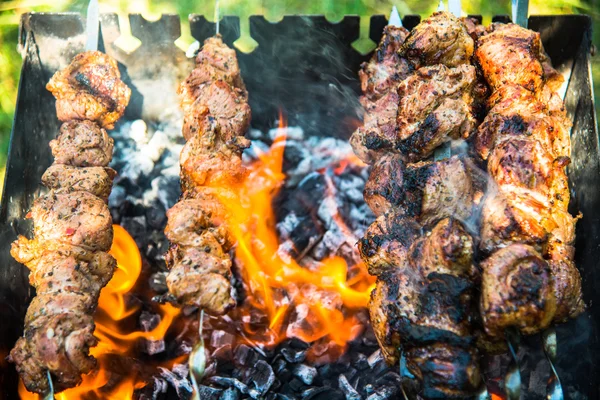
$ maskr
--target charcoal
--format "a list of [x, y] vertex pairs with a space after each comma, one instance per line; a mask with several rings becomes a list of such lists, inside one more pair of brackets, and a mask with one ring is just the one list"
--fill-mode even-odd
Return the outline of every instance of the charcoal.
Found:
[[281, 355], [277, 355], [273, 360], [271, 363], [273, 368], [274, 372], [278, 375], [284, 370], [287, 365], [286, 361]]
[[376, 365], [384, 360], [382, 355], [381, 350], [378, 349], [368, 357], [368, 363], [370, 368], [374, 368]]
[[240, 399], [240, 395], [238, 391], [234, 388], [229, 388], [224, 391], [220, 394], [219, 400], [236, 400]]
[[189, 372], [188, 364], [180, 364], [178, 363], [173, 365], [172, 370], [175, 373], [180, 377], [182, 378], [186, 378], [187, 379]]
[[163, 367], [159, 367], [161, 377], [167, 381], [175, 390], [179, 398], [187, 398], [193, 393], [193, 389], [191, 384], [187, 377], [182, 377], [175, 373]]
[[357, 353], [353, 354], [353, 359], [352, 364], [355, 368], [359, 370], [363, 370], [369, 368], [369, 365], [367, 357], [364, 354], [360, 353]]
[[198, 390], [198, 398], [204, 400], [219, 400], [222, 390], [203, 385], [199, 385]]
[[278, 393], [276, 399], [279, 400], [296, 400], [295, 397], [291, 397], [280, 393], [279, 395]]
[[399, 390], [395, 387], [385, 387], [381, 389], [379, 389], [374, 393], [370, 394], [367, 398], [367, 400], [381, 400], [396, 399], [396, 396]]
[[151, 205], [146, 208], [146, 212], [145, 215], [147, 224], [152, 228], [159, 230], [163, 230], [166, 224], [167, 219], [166, 216], [166, 211], [164, 207], [160, 201], [156, 200], [151, 203]]
[[279, 373], [278, 374], [278, 378], [282, 381], [287, 382], [293, 375], [292, 371], [286, 368], [285, 368]]
[[294, 337], [287, 342], [289, 347], [298, 350], [308, 350], [310, 346], [310, 344], [302, 340], [295, 337]]
[[166, 277], [167, 273], [163, 271], [152, 274], [149, 280], [149, 285], [153, 291], [160, 294], [164, 293], [168, 291], [168, 288], [166, 284]]
[[323, 387], [312, 387], [303, 391], [301, 396], [302, 400], [308, 400], [313, 399], [318, 395], [331, 389]]
[[235, 388], [244, 394], [248, 393], [248, 386], [242, 382], [237, 379], [233, 378], [217, 376], [213, 376], [208, 379], [209, 382], [225, 388]]
[[210, 344], [212, 347], [217, 348], [226, 345], [233, 345], [235, 338], [232, 334], [222, 330], [213, 330], [211, 337]]
[[152, 355], [158, 354], [164, 352], [166, 347], [165, 342], [164, 340], [145, 340], [144, 343], [143, 347], [143, 351], [147, 354]]
[[224, 361], [231, 360], [233, 355], [232, 347], [230, 344], [226, 344], [214, 350], [211, 355], [215, 359]]
[[275, 379], [275, 375], [270, 365], [266, 362], [260, 359], [255, 365], [253, 370], [252, 377], [253, 378], [252, 382], [257, 390], [263, 395], [268, 392]]
[[293, 371], [294, 375], [301, 379], [306, 385], [311, 385], [314, 379], [317, 375], [317, 370], [315, 367], [304, 365], [306, 364], [299, 364]]
[[342, 391], [343, 392], [346, 399], [347, 400], [361, 400], [361, 396], [360, 395], [352, 386], [348, 381], [345, 375], [341, 374], [340, 373], [339, 380], [339, 387]]
[[293, 392], [299, 392], [305, 385], [301, 380], [295, 377], [289, 382], [289, 386], [295, 391]]
[[290, 348], [286, 348], [281, 349], [281, 353], [285, 359], [287, 361], [291, 363], [296, 363], [304, 361], [306, 357], [306, 351], [295, 351]]
[[251, 348], [244, 344], [242, 344], [237, 346], [234, 352], [234, 359], [236, 363], [241, 366], [247, 366], [255, 364], [258, 359], [257, 355]]

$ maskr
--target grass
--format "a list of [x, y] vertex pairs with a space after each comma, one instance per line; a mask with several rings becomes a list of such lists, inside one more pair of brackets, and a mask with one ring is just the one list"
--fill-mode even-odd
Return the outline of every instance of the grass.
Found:
[[[426, 15], [438, 8], [435, 0], [426, 2], [415, 0], [396, 1], [388, 0], [330, 0], [326, 1], [294, 0], [220, 0], [220, 15], [240, 15], [242, 33], [238, 44], [248, 49], [252, 48], [253, 42], [249, 35], [248, 16], [255, 14], [265, 15], [269, 21], [278, 21], [284, 14], [324, 14], [329, 20], [337, 21], [347, 14], [367, 15], [388, 13], [394, 3], [402, 15], [410, 13]], [[84, 13], [88, 1], [75, 0], [16, 0], [8, 1], [0, 0], [0, 179], [3, 175], [16, 99], [21, 62], [21, 57], [17, 50], [18, 23], [21, 14], [30, 11], [74, 11]], [[187, 24], [187, 15], [191, 13], [205, 14], [212, 20], [214, 15], [215, 2], [203, 0], [153, 0], [100, 0], [101, 12], [117, 12], [122, 16], [121, 21], [127, 23], [123, 17], [128, 13], [139, 12], [148, 19], [155, 20], [163, 13], [175, 13], [182, 16], [182, 36], [177, 43], [184, 49], [192, 41]], [[592, 15], [595, 27], [594, 42], [600, 45], [600, 0], [530, 0], [530, 14], [586, 13]], [[488, 23], [491, 15], [510, 14], [510, 1], [463, 0], [462, 5], [465, 12], [471, 14], [480, 14], [484, 16], [484, 23]], [[593, 63], [596, 99], [600, 93], [600, 62], [596, 57]], [[368, 26], [366, 18], [360, 32], [364, 35]]]

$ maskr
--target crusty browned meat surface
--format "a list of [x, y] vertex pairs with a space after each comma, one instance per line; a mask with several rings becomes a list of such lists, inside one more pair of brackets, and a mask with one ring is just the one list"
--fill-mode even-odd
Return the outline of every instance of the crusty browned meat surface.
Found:
[[[413, 373], [419, 376], [420, 372], [418, 357], [412, 350], [432, 351], [439, 346], [435, 342], [452, 343], [458, 352], [465, 351], [474, 341], [470, 320], [473, 297], [472, 289], [475, 271], [472, 261], [473, 244], [470, 236], [458, 221], [450, 219], [442, 219], [431, 231], [428, 235], [417, 239], [410, 245], [403, 263], [392, 265], [379, 275], [376, 288], [373, 292], [369, 308], [374, 331], [388, 363], [392, 364], [398, 361], [400, 344], [405, 351], [409, 367]], [[425, 390], [433, 390], [437, 385], [450, 398], [467, 395], [473, 387], [461, 385], [444, 387], [443, 382], [436, 385], [424, 380]], [[462, 374], [464, 366], [457, 363], [451, 363], [456, 370], [450, 374]], [[479, 374], [475, 355], [473, 362], [468, 363], [474, 374]]]
[[101, 290], [111, 278], [116, 267], [116, 260], [108, 253], [113, 239], [112, 221], [107, 201], [116, 172], [107, 166], [112, 159], [113, 141], [101, 126], [111, 127], [123, 113], [129, 99], [130, 91], [120, 80], [116, 62], [100, 52], [87, 52], [76, 56], [71, 65], [55, 74], [47, 88], [57, 97], [57, 114], [64, 122], [56, 138], [49, 143], [55, 160], [42, 176], [42, 183], [51, 190], [36, 200], [28, 216], [33, 220], [33, 238], [21, 236], [11, 245], [11, 255], [30, 269], [30, 284], [36, 288], [36, 294], [26, 313], [24, 335], [18, 341], [8, 357], [15, 365], [27, 389], [41, 394], [48, 390], [46, 371], [50, 371], [56, 392], [78, 385], [81, 381], [81, 375], [90, 372], [97, 362], [89, 353], [89, 348], [96, 345], [93, 317]]
[[47, 88], [56, 98], [56, 107], [58, 119], [62, 121], [85, 120], [96, 122], [105, 129], [112, 129], [115, 123], [123, 114], [130, 98], [131, 91], [127, 85], [121, 81], [117, 63], [114, 59], [107, 55], [98, 51], [88, 51], [77, 55], [68, 67], [56, 73], [48, 83]]
[[404, 164], [398, 154], [381, 157], [374, 165], [364, 191], [365, 200], [376, 215], [380, 215], [393, 209], [401, 209], [403, 216], [416, 217], [419, 223], [426, 226], [446, 217], [452, 217], [464, 221], [470, 218], [475, 194], [479, 190], [474, 182], [469, 169], [468, 160], [456, 156], [440, 161], [426, 161], [410, 164]]
[[485, 26], [480, 23], [477, 19], [470, 17], [461, 17], [460, 20], [463, 23], [469, 34], [474, 41], [475, 44], [479, 37], [485, 34], [487, 30]]
[[525, 334], [535, 333], [549, 326], [553, 319], [556, 309], [556, 299], [553, 292], [551, 271], [547, 263], [533, 247], [521, 244], [512, 244], [496, 252], [482, 263], [482, 279], [481, 310], [485, 328], [487, 333], [492, 336], [503, 335], [505, 329], [515, 327]]
[[50, 141], [50, 147], [56, 163], [81, 167], [96, 166], [105, 166], [109, 164], [112, 159], [114, 140], [108, 136], [107, 132], [92, 121], [86, 120], [80, 121], [75, 120], [64, 123], [61, 127], [60, 132], [55, 140]]
[[436, 12], [416, 26], [404, 42], [399, 52], [401, 56], [409, 60], [415, 68], [440, 64], [450, 67], [456, 67], [463, 64], [469, 64], [474, 51], [474, 42], [462, 21], [449, 12]]
[[[361, 102], [365, 111], [363, 126], [356, 130], [349, 140], [356, 154], [365, 162], [372, 163], [386, 153], [399, 153], [409, 162], [417, 161], [431, 154], [436, 147], [450, 140], [469, 137], [476, 126], [475, 116], [479, 109], [482, 97], [487, 93], [485, 86], [478, 80], [475, 68], [469, 64], [473, 51], [473, 41], [462, 22], [448, 13], [437, 13], [417, 26], [407, 38], [402, 28], [388, 27], [376, 52], [371, 61], [363, 65], [360, 75], [363, 92]], [[389, 49], [399, 49], [393, 53]]]
[[170, 271], [167, 277], [167, 285], [172, 296], [180, 305], [194, 305], [214, 314], [222, 314], [235, 305], [230, 282], [232, 261], [229, 251], [233, 243], [226, 222], [225, 208], [211, 190], [223, 190], [237, 185], [246, 177], [246, 171], [242, 164], [241, 153], [250, 143], [243, 136], [249, 127], [251, 113], [247, 100], [248, 96], [241, 78], [235, 51], [229, 48], [217, 36], [206, 40], [196, 59], [196, 67], [180, 86], [179, 93], [184, 114], [183, 136], [187, 141], [180, 155], [182, 199], [167, 212], [168, 222], [164, 232], [172, 244], [165, 258]]
[[541, 45], [539, 34], [512, 24], [494, 24], [488, 33], [480, 37], [475, 55], [485, 79], [494, 91], [488, 102], [490, 110], [477, 132], [475, 147], [481, 159], [487, 161], [487, 170], [491, 178], [482, 210], [480, 247], [489, 257], [482, 265], [484, 277], [482, 285], [482, 314], [486, 330], [490, 335], [502, 336], [504, 327], [515, 326], [527, 335], [542, 331], [552, 322], [562, 322], [581, 313], [584, 309], [581, 291], [581, 278], [574, 264], [574, 228], [576, 220], [568, 212], [570, 196], [565, 168], [569, 163], [571, 150], [569, 132], [571, 124], [567, 117], [561, 100], [555, 92], [563, 78], [553, 69]]
[[467, 398], [480, 387], [481, 379], [479, 361], [479, 356], [476, 349], [463, 347], [445, 343], [436, 343], [427, 346], [412, 348], [406, 352], [407, 364], [408, 369], [423, 382], [423, 397], [431, 399], [449, 399], [456, 398], [460, 399]]
[[54, 164], [45, 171], [42, 177], [43, 184], [57, 194], [82, 191], [90, 193], [98, 197], [106, 202], [111, 192], [113, 179], [116, 175], [116, 171], [108, 167], [80, 167], [80, 168], [62, 164]]
[[370, 61], [362, 65], [359, 74], [363, 96], [360, 101], [365, 110], [364, 123], [351, 137], [350, 142], [356, 154], [365, 162], [372, 162], [376, 156], [378, 150], [368, 143], [369, 138], [382, 138], [387, 142], [393, 142], [395, 135], [398, 97], [397, 90], [397, 85], [410, 74], [411, 68], [406, 60], [398, 56], [398, 51], [408, 34], [407, 30], [401, 27], [387, 26], [379, 45]]
[[[404, 352], [409, 370], [423, 383], [422, 393], [427, 398], [463, 398], [471, 395], [480, 383], [478, 350], [471, 350], [479, 337], [472, 323], [475, 310], [475, 286], [479, 281], [479, 274], [473, 263], [474, 243], [466, 225], [474, 228], [474, 205], [480, 203], [486, 179], [467, 156], [453, 156], [441, 161], [426, 160], [436, 148], [448, 141], [468, 139], [476, 129], [487, 101], [488, 89], [471, 62], [475, 43], [464, 23], [448, 13], [436, 13], [416, 27], [405, 39], [390, 41], [390, 27], [386, 32], [374, 57], [360, 72], [363, 94], [361, 102], [365, 110], [364, 125], [353, 134], [351, 142], [356, 155], [373, 166], [364, 191], [365, 200], [377, 217], [358, 244], [360, 254], [370, 273], [377, 276], [376, 288], [372, 294], [369, 308], [372, 324], [384, 357], [390, 365], [398, 361], [400, 347]], [[388, 49], [400, 50], [391, 55]]]
[[398, 88], [399, 102], [397, 116], [397, 141], [394, 146], [411, 161], [417, 161], [430, 155], [440, 145], [452, 139], [465, 139], [469, 137], [476, 127], [476, 123], [472, 108], [473, 98], [472, 92], [476, 78], [475, 68], [470, 65], [461, 65], [455, 68], [449, 68], [443, 65], [434, 66], [421, 68], [401, 83]]

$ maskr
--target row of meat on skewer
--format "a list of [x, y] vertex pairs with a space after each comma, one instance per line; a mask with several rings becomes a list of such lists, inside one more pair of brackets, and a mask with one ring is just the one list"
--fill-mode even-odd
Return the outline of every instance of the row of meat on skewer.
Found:
[[[473, 394], [480, 384], [479, 354], [503, 351], [505, 330], [514, 328], [524, 334], [534, 334], [582, 313], [581, 278], [573, 262], [575, 218], [568, 213], [569, 191], [565, 170], [570, 156], [569, 121], [556, 91], [563, 79], [551, 66], [537, 33], [512, 24], [493, 24], [487, 29], [473, 21], [439, 11], [409, 32], [400, 27], [388, 26], [372, 60], [364, 65], [360, 73], [365, 111], [364, 124], [350, 139], [357, 154], [373, 166], [365, 190], [365, 200], [378, 217], [359, 242], [360, 253], [370, 272], [379, 278], [370, 305], [371, 321], [386, 359], [394, 364], [403, 353], [408, 369], [423, 382], [423, 395], [428, 398], [460, 398]], [[430, 159], [435, 149], [449, 141], [459, 154], [435, 162]]]
[[[359, 243], [359, 253], [378, 282], [370, 304], [371, 321], [386, 360], [395, 364], [403, 354], [409, 370], [423, 382], [423, 395], [428, 398], [456, 398], [470, 395], [480, 386], [479, 354], [503, 350], [504, 331], [514, 328], [531, 335], [583, 312], [580, 277], [573, 262], [574, 218], [568, 213], [569, 193], [565, 170], [570, 157], [569, 121], [556, 91], [563, 78], [552, 68], [537, 33], [509, 24], [494, 24], [489, 27], [439, 11], [411, 31], [388, 25], [371, 61], [363, 65], [360, 76], [363, 93], [364, 125], [350, 138], [356, 154], [372, 167], [364, 198], [377, 217]], [[27, 312], [24, 337], [20, 338], [10, 356], [29, 390], [42, 393], [48, 389], [47, 370], [59, 390], [77, 385], [95, 365], [88, 348], [95, 345], [93, 315], [101, 289], [111, 277], [116, 263], [108, 253], [112, 239], [111, 217], [106, 203], [115, 173], [109, 166], [113, 144], [106, 132], [122, 116], [131, 92], [121, 80], [115, 61], [100, 52], [89, 52], [78, 55], [70, 66], [53, 77], [47, 88], [57, 97], [57, 115], [64, 123], [57, 138], [50, 143], [55, 160], [42, 179], [50, 192], [36, 200], [30, 215], [34, 224], [33, 240], [20, 236], [10, 253], [31, 270], [30, 281], [38, 292]], [[231, 284], [233, 239], [222, 202], [247, 175], [240, 156], [249, 143], [244, 137], [251, 121], [248, 97], [234, 52], [217, 37], [208, 39], [196, 57], [196, 67], [180, 87], [185, 145], [180, 156], [182, 197], [167, 213], [166, 235], [172, 244], [165, 258], [170, 271], [166, 281], [172, 302], [196, 306], [212, 314], [223, 314], [235, 305]], [[430, 160], [435, 150], [449, 141], [458, 154], [442, 160]]]

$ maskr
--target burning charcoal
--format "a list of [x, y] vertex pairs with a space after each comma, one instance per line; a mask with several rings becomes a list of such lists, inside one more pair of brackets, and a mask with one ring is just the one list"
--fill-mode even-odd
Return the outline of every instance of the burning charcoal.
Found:
[[193, 393], [193, 389], [191, 384], [187, 377], [182, 377], [178, 374], [171, 371], [167, 369], [162, 367], [158, 367], [161, 377], [171, 384], [171, 385], [175, 390], [179, 398], [187, 398]]
[[260, 393], [262, 395], [266, 394], [272, 386], [275, 379], [275, 375], [270, 365], [266, 361], [260, 360], [255, 364], [252, 376], [253, 380], [252, 381], [255, 387]]
[[301, 379], [306, 385], [311, 385], [313, 381], [317, 374], [316, 368], [303, 364], [299, 364], [293, 371], [294, 375]]
[[152, 290], [157, 293], [163, 293], [167, 292], [168, 289], [166, 283], [166, 278], [167, 272], [162, 272], [162, 271], [151, 275], [150, 279], [149, 280], [149, 285]]
[[198, 398], [202, 400], [219, 400], [222, 391], [218, 389], [203, 385], [199, 385], [198, 390]]
[[185, 364], [181, 364], [177, 363], [173, 365], [172, 370], [172, 371], [178, 375], [182, 378], [187, 378], [187, 377], [189, 373], [189, 369], [187, 363]]
[[238, 400], [240, 397], [239, 392], [234, 388], [229, 388], [222, 392], [220, 398], [219, 396], [219, 400]]
[[341, 374], [340, 373], [339, 380], [339, 386], [342, 391], [343, 392], [346, 399], [347, 400], [361, 400], [361, 396], [360, 395], [352, 386], [348, 381], [345, 375]]
[[335, 180], [339, 183], [339, 192], [344, 194], [343, 195], [351, 201], [357, 204], [363, 204], [364, 202], [363, 192], [365, 183], [365, 181], [358, 176], [346, 173], [338, 177], [340, 178]]
[[304, 389], [305, 385], [301, 380], [297, 378], [293, 378], [289, 383], [290, 388], [292, 388], [295, 392], [299, 392], [303, 387]]
[[226, 344], [214, 350], [211, 355], [214, 359], [225, 361], [233, 359], [232, 358], [232, 346], [228, 344]]
[[280, 356], [282, 355], [277, 355], [271, 364], [274, 371], [277, 375], [279, 375], [287, 365], [286, 360], [285, 360]]
[[381, 400], [396, 399], [396, 394], [398, 393], [398, 389], [395, 387], [384, 387], [380, 389], [379, 389], [374, 393], [370, 394], [367, 398], [367, 400]]
[[258, 356], [251, 348], [244, 344], [240, 344], [242, 345], [237, 346], [234, 353], [234, 359], [237, 364], [241, 366], [247, 366], [252, 365], [257, 362]]
[[179, 176], [166, 176], [162, 175], [152, 180], [152, 189], [156, 191], [157, 195], [157, 198], [162, 204], [165, 209], [170, 209], [178, 200], [181, 194]]
[[152, 228], [161, 230], [165, 228], [166, 222], [166, 211], [162, 203], [156, 200], [146, 209], [146, 221], [148, 225]]
[[367, 369], [369, 366], [368, 360], [366, 356], [361, 353], [357, 353], [353, 355], [353, 361], [352, 363], [356, 369], [361, 370]]
[[226, 345], [233, 345], [235, 338], [233, 335], [225, 331], [219, 330], [213, 330], [211, 337], [210, 345], [215, 348], [217, 348]]
[[378, 349], [368, 357], [368, 363], [371, 368], [372, 368], [377, 364], [382, 361], [383, 361], [383, 357], [380, 349]]
[[235, 388], [244, 394], [248, 393], [248, 386], [242, 382], [237, 379], [233, 378], [217, 376], [213, 376], [208, 379], [209, 382], [225, 388]]
[[248, 163], [259, 158], [259, 155], [266, 153], [269, 149], [269, 146], [265, 143], [261, 141], [257, 140], [253, 140], [250, 146], [242, 155], [242, 160], [247, 163]]
[[306, 351], [295, 351], [290, 348], [286, 348], [281, 349], [281, 353], [286, 360], [291, 363], [296, 363], [304, 361], [304, 360], [306, 356]]

